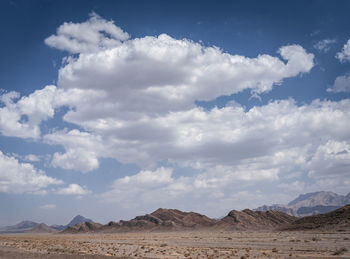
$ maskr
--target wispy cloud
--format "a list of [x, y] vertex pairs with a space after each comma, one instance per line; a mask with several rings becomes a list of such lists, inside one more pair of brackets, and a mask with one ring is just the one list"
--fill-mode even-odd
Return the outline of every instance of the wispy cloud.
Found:
[[315, 45], [314, 43], [314, 48], [322, 52], [326, 53], [331, 49], [331, 45], [337, 42], [336, 39], [331, 39], [327, 38], [329, 39], [324, 39], [320, 41], [318, 41]]
[[341, 51], [337, 53], [336, 58], [337, 58], [342, 62], [344, 62], [349, 61], [350, 63], [350, 38], [345, 45], [344, 45], [342, 50]]

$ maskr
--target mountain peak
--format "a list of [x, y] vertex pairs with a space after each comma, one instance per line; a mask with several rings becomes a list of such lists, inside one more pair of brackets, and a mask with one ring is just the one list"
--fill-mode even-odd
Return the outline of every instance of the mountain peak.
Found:
[[76, 216], [69, 222], [67, 226], [73, 226], [79, 223], [90, 222], [94, 222], [91, 219], [83, 217], [84, 216], [78, 215]]
[[262, 206], [254, 210], [260, 211], [275, 210], [284, 212], [294, 216], [304, 216], [311, 215], [328, 212], [350, 203], [350, 192], [347, 196], [339, 195], [333, 192], [327, 191], [320, 191], [318, 192], [313, 192], [299, 195], [298, 197], [290, 202], [286, 205]]
[[318, 192], [313, 192], [304, 194], [300, 194], [297, 198], [288, 203], [288, 206], [292, 206], [298, 203], [303, 201], [308, 200], [315, 197], [329, 195], [338, 195], [332, 192], [320, 191]]
[[338, 204], [343, 197], [342, 196], [335, 193], [333, 192], [321, 191], [319, 192], [315, 192], [303, 194], [299, 195], [296, 199], [288, 203], [288, 206], [292, 206], [299, 205], [306, 206], [327, 205], [333, 205]]

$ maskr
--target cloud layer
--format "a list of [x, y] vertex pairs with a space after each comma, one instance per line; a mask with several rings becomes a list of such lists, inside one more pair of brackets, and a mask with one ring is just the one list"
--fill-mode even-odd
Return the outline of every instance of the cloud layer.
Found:
[[[261, 54], [253, 58], [227, 53], [216, 47], [207, 47], [187, 39], [176, 39], [166, 34], [133, 39], [113, 23], [93, 14], [88, 21], [81, 23], [65, 23], [59, 27], [56, 33], [45, 40], [46, 45], [75, 54], [65, 58], [59, 72], [57, 86], [50, 85], [21, 98], [19, 93], [11, 92], [0, 95], [0, 130], [3, 135], [34, 139], [48, 144], [63, 147], [63, 151], [52, 153], [51, 166], [86, 173], [99, 168], [101, 158], [113, 158], [120, 162], [137, 164], [142, 170], [131, 175], [117, 179], [102, 196], [107, 200], [127, 204], [152, 203], [154, 197], [164, 201], [183, 201], [197, 199], [206, 199], [209, 207], [214, 206], [219, 198], [224, 204], [230, 204], [239, 197], [250, 199], [261, 196], [261, 190], [257, 189], [253, 196], [244, 189], [262, 182], [275, 185], [281, 188], [289, 187], [298, 190], [308, 185], [317, 188], [330, 180], [329, 186], [345, 186], [349, 170], [348, 160], [350, 137], [350, 100], [344, 100], [335, 102], [315, 100], [309, 104], [298, 104], [294, 99], [278, 100], [248, 110], [233, 101], [225, 107], [207, 110], [196, 105], [196, 101], [207, 100], [248, 90], [254, 95], [265, 93], [282, 84], [284, 79], [310, 72], [314, 65], [314, 56], [299, 45], [289, 45], [279, 48], [276, 55]], [[66, 107], [67, 111], [62, 118], [64, 122], [69, 122], [72, 128], [53, 128], [42, 134], [40, 126], [43, 121], [52, 120], [60, 107]], [[57, 194], [85, 195], [91, 193], [87, 188], [76, 184], [71, 184], [67, 187], [55, 190]], [[343, 91], [347, 89], [344, 79], [337, 79], [331, 91]], [[197, 173], [190, 175], [182, 175], [174, 172], [174, 168], [189, 168]], [[345, 45], [343, 51], [336, 56], [343, 61], [347, 59], [347, 49]], [[325, 42], [320, 48], [324, 50], [328, 46]], [[231, 194], [234, 187], [236, 197]], [[37, 175], [41, 172], [32, 169]], [[166, 168], [160, 165], [166, 163]]]

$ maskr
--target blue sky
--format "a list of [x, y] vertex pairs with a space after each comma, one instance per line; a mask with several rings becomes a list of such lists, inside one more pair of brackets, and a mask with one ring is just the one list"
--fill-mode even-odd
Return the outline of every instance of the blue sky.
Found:
[[232, 209], [254, 208], [265, 203], [286, 203], [300, 193], [327, 189], [343, 194], [349, 192], [350, 126], [350, 27], [349, 1], [263, 1], [117, 1], [0, 1], [1, 48], [0, 71], [0, 204], [3, 209], [0, 218], [0, 226], [26, 219], [42, 222], [63, 224], [78, 213], [100, 222], [129, 218], [162, 207], [192, 210], [217, 218]]

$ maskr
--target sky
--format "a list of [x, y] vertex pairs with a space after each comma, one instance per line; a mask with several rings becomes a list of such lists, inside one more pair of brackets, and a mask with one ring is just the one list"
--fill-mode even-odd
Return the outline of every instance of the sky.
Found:
[[102, 223], [149, 213], [160, 207], [200, 212], [211, 217], [221, 217], [233, 209], [255, 208], [264, 204], [287, 203], [303, 192], [330, 191], [346, 195], [350, 190], [350, 36], [349, 1], [164, 1], [107, 1], [1, 0], [0, 5], [0, 214], [0, 227], [24, 220], [65, 225], [75, 215], [80, 214]]

